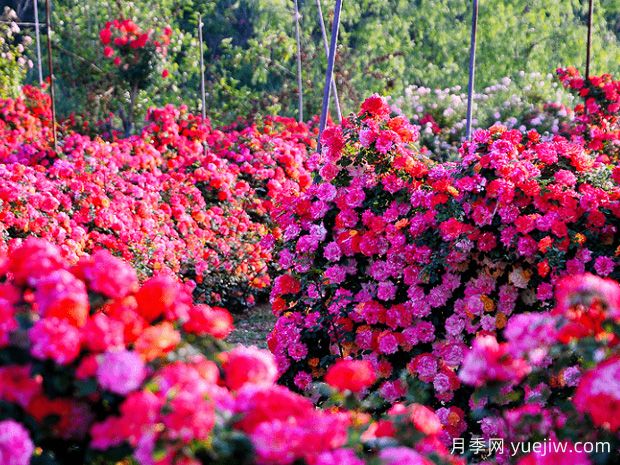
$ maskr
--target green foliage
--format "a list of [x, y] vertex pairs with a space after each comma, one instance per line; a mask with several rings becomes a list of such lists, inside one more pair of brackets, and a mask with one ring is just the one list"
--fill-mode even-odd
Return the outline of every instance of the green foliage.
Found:
[[96, 0], [60, 0], [55, 4], [54, 19], [54, 40], [59, 114], [66, 116], [73, 112], [83, 114], [90, 121], [104, 120], [111, 113], [116, 113], [129, 104], [130, 96], [128, 91], [119, 80], [112, 61], [103, 57], [103, 48], [99, 39], [99, 33], [107, 21], [119, 18], [133, 19], [143, 29], [151, 28], [160, 31], [168, 24], [174, 28], [165, 66], [169, 69], [172, 79], [164, 79], [160, 76], [154, 77], [148, 90], [140, 91], [136, 97], [135, 112], [143, 116], [149, 106], [160, 106], [171, 102], [178, 103], [182, 100], [191, 105], [181, 90], [187, 81], [198, 74], [198, 56], [195, 52], [196, 42], [191, 34], [182, 30], [181, 26], [188, 22], [187, 16], [194, 14], [183, 6], [184, 2], [169, 0], [147, 3], [143, 1], [133, 2], [118, 1], [110, 2], [100, 2]]
[[[129, 99], [110, 79], [110, 63], [104, 63], [97, 34], [106, 21], [120, 17], [131, 18], [143, 28], [161, 28], [168, 23], [174, 30], [167, 66], [171, 75], [167, 80], [159, 79], [150, 92], [141, 92], [135, 107], [142, 115], [148, 106], [183, 102], [196, 111], [200, 104], [200, 87], [197, 36], [197, 17], [200, 12], [204, 17], [205, 59], [208, 113], [214, 120], [228, 122], [257, 113], [276, 113], [295, 116], [297, 112], [293, 2], [288, 0], [169, 0], [148, 3], [144, 0], [101, 2], [94, 0], [58, 0], [55, 5], [57, 59], [60, 114], [83, 112], [100, 119]], [[402, 95], [408, 85], [436, 87], [466, 86], [471, 15], [470, 3], [462, 0], [360, 0], [344, 2], [336, 68], [336, 78], [344, 112], [354, 109], [364, 97], [374, 92]], [[481, 0], [480, 7], [477, 64], [477, 89], [487, 87], [505, 76], [516, 76], [519, 71], [549, 73], [559, 66], [571, 65], [584, 69], [587, 3], [579, 0]], [[320, 109], [326, 61], [315, 0], [300, 0], [305, 115], [316, 114]], [[620, 67], [620, 1], [597, 2], [594, 20], [592, 73], [618, 73]], [[329, 34], [335, 0], [321, 0]]]
[[5, 6], [4, 13], [0, 16], [0, 98], [8, 98], [17, 96], [20, 87], [25, 77], [28, 67], [32, 65], [24, 56], [25, 46], [29, 45], [32, 39], [28, 36], [19, 37], [20, 30], [19, 26], [14, 22], [17, 18], [14, 11]]

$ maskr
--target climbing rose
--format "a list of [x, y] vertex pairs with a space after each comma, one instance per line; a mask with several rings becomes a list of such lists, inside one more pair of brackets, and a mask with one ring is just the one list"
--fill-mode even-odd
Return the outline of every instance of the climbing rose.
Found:
[[479, 387], [489, 382], [505, 382], [512, 381], [517, 382], [529, 373], [530, 369], [526, 362], [522, 359], [512, 357], [508, 352], [509, 349], [507, 344], [499, 344], [494, 336], [483, 336], [477, 338], [474, 342], [472, 348], [465, 357], [459, 376], [462, 381], [466, 384]]
[[392, 448], [387, 448], [381, 451], [379, 455], [383, 465], [432, 465], [432, 462], [427, 459], [414, 450], [404, 447], [390, 447]]
[[99, 292], [110, 298], [122, 298], [138, 288], [138, 280], [136, 272], [129, 264], [114, 256], [106, 250], [101, 250], [96, 252], [91, 256], [81, 260], [79, 267], [90, 287], [94, 291]]
[[43, 360], [50, 359], [61, 365], [65, 365], [70, 363], [78, 357], [80, 349], [80, 333], [78, 329], [65, 320], [53, 317], [49, 318], [44, 318], [35, 323], [33, 327], [29, 330], [29, 337], [32, 345], [30, 350], [32, 355], [36, 358]]
[[184, 324], [183, 329], [188, 332], [202, 336], [210, 335], [218, 339], [224, 339], [231, 333], [234, 328], [232, 315], [226, 309], [219, 307], [213, 307], [202, 304], [191, 306], [189, 313], [189, 320]]
[[8, 270], [13, 276], [15, 283], [19, 285], [25, 284], [30, 279], [36, 279], [47, 275], [51, 272], [62, 268], [62, 263], [60, 251], [56, 246], [44, 240], [32, 237], [29, 237], [24, 243], [11, 254], [8, 263]]
[[47, 317], [56, 317], [67, 321], [77, 327], [82, 327], [86, 324], [89, 308], [88, 295], [84, 283], [69, 272], [65, 270], [57, 270], [42, 278], [37, 281], [36, 286], [35, 300], [41, 314]]

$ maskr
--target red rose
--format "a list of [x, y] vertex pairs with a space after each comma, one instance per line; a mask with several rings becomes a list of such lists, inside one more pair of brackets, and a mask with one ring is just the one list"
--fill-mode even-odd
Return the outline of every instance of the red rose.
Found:
[[389, 106], [384, 98], [377, 94], [373, 94], [373, 95], [369, 97], [362, 103], [361, 108], [360, 114], [367, 113], [374, 117], [381, 119], [385, 119], [389, 116], [391, 111]]
[[341, 391], [348, 390], [354, 392], [359, 392], [369, 387], [375, 383], [376, 379], [376, 375], [369, 361], [349, 360], [339, 360], [336, 364], [331, 367], [326, 374], [325, 381], [330, 385]]
[[56, 270], [63, 268], [62, 260], [60, 254], [60, 250], [55, 246], [41, 239], [30, 237], [24, 241], [24, 243], [11, 254], [8, 263], [8, 271], [12, 274], [15, 284], [21, 285], [26, 284], [29, 279], [36, 279], [47, 275]]
[[189, 314], [189, 320], [184, 324], [183, 329], [188, 332], [202, 336], [210, 335], [218, 339], [224, 339], [231, 333], [234, 328], [233, 323], [233, 319], [231, 315], [226, 309], [218, 307], [212, 307], [200, 304], [192, 307]]
[[110, 44], [112, 35], [111, 30], [107, 28], [100, 30], [100, 40], [103, 45], [107, 45]]
[[427, 435], [431, 435], [438, 434], [444, 428], [438, 416], [430, 409], [420, 404], [412, 404], [408, 409], [410, 413], [409, 415], [412, 422], [416, 429]]
[[173, 308], [178, 305], [186, 305], [187, 299], [180, 299], [182, 291], [182, 286], [174, 278], [167, 275], [158, 275], [147, 280], [135, 295], [138, 306], [137, 312], [149, 322], [151, 322], [164, 314], [173, 311]]

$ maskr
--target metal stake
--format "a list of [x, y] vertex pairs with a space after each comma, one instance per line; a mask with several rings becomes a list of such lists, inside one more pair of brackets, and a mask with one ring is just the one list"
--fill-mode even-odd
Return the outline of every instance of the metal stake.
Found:
[[56, 116], [55, 101], [55, 97], [53, 65], [52, 52], [51, 29], [51, 9], [50, 0], [46, 0], [46, 11], [47, 33], [48, 64], [48, 70], [50, 82], [51, 111], [52, 113], [52, 130], [54, 149], [56, 152], [57, 148]]
[[586, 82], [589, 78], [590, 74], [591, 50], [592, 31], [593, 17], [593, 0], [589, 0], [588, 21], [587, 39], [586, 62], [586, 73], [585, 71]]
[[[327, 58], [329, 58], [329, 46], [325, 27], [323, 14], [322, 13], [321, 0], [316, 0], [317, 7], [318, 11], [319, 20], [325, 52]], [[332, 89], [334, 100], [336, 110], [339, 121], [342, 122], [342, 116], [340, 104], [337, 89], [335, 78], [332, 78]]]
[[333, 70], [335, 62], [337, 41], [340, 22], [340, 16], [342, 5], [342, 0], [336, 0], [332, 29], [330, 46], [327, 67], [322, 105], [322, 109], [319, 127], [318, 152], [321, 150], [321, 137], [327, 121], [327, 113], [329, 102], [331, 84], [333, 77]]
[[298, 0], [294, 0], [295, 26], [296, 39], [297, 47], [297, 73], [298, 95], [298, 121], [301, 122], [303, 121], [303, 92], [301, 51], [300, 26], [300, 22], [299, 24], [300, 17], [298, 5]]
[[205, 88], [205, 79], [204, 58], [203, 37], [202, 28], [203, 30], [202, 15], [199, 15], [198, 24], [199, 47], [200, 49], [200, 70], [201, 74], [200, 78], [201, 94], [201, 108], [202, 118], [206, 120], [206, 111]]
[[38, 0], [34, 0], [33, 3], [34, 8], [35, 30], [36, 46], [37, 56], [38, 70], [39, 84], [41, 85], [43, 84], [42, 61], [40, 41], [40, 28], [38, 10]]
[[470, 46], [469, 71], [468, 96], [466, 132], [466, 136], [469, 141], [471, 137], [472, 115], [473, 111], [473, 97], [474, 91], [475, 69], [476, 41], [478, 13], [478, 0], [473, 0], [471, 33]]

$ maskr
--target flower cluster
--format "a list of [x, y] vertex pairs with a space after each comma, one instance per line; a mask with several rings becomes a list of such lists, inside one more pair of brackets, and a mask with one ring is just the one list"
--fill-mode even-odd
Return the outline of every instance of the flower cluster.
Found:
[[130, 261], [144, 276], [163, 269], [168, 269], [196, 285], [196, 291], [206, 303], [243, 305], [255, 290], [265, 288], [269, 282], [267, 271], [270, 263], [269, 239], [279, 234], [272, 227], [269, 214], [274, 199], [280, 194], [298, 192], [311, 182], [305, 164], [312, 134], [307, 126], [285, 118], [272, 118], [240, 129], [212, 127], [208, 122], [189, 114], [186, 108], [168, 107], [151, 111], [145, 128], [140, 136], [106, 142], [66, 130], [59, 154], [52, 153], [50, 141], [48, 96], [33, 88], [24, 88], [24, 99], [0, 100], [0, 170], [3, 181], [0, 191], [0, 249], [31, 235], [42, 237], [61, 246], [65, 257], [75, 261], [82, 253], [105, 249]]
[[[345, 408], [317, 409], [310, 400], [275, 384], [277, 369], [272, 355], [268, 351], [242, 346], [223, 352], [217, 340], [231, 331], [231, 316], [223, 309], [192, 303], [188, 288], [168, 275], [157, 275], [139, 286], [136, 272], [126, 263], [103, 250], [72, 265], [63, 260], [57, 247], [40, 239], [30, 238], [0, 261], [0, 460], [6, 465], [29, 465], [33, 461], [63, 465], [82, 463], [117, 463], [131, 458], [140, 465], [197, 465], [201, 463], [264, 465], [338, 465], [432, 464], [429, 455], [439, 455], [439, 464], [460, 464], [437, 439], [443, 427], [432, 411], [419, 406], [395, 409], [378, 422]], [[364, 387], [369, 383], [368, 374], [354, 381], [355, 386], [336, 382], [341, 389]]]
[[[547, 450], [555, 450], [555, 461], [550, 457], [544, 458], [541, 452], [517, 457], [519, 465], [535, 463], [576, 463], [591, 464], [588, 454], [574, 449], [572, 443], [576, 438], [607, 444], [607, 450], [599, 450], [598, 463], [611, 463], [620, 446], [618, 435], [620, 424], [617, 414], [620, 408], [620, 356], [618, 343], [620, 334], [620, 286], [617, 282], [589, 274], [566, 277], [558, 283], [555, 308], [549, 313], [523, 313], [512, 316], [504, 332], [505, 342], [498, 343], [493, 336], [480, 336], [474, 341], [473, 348], [467, 353], [459, 375], [463, 382], [476, 388], [473, 398], [478, 412], [482, 412], [476, 433], [485, 438], [502, 438], [508, 441], [525, 443], [541, 437], [548, 438], [554, 443], [566, 443], [568, 447], [563, 451], [548, 444]], [[497, 463], [513, 463], [505, 452], [496, 457]]]
[[[618, 278], [620, 190], [611, 166], [599, 160], [577, 141], [557, 136], [545, 141], [536, 131], [523, 132], [498, 125], [477, 132], [460, 148], [461, 162], [433, 164], [417, 157], [408, 144], [415, 139], [415, 130], [402, 116], [392, 116], [386, 100], [374, 95], [363, 104], [359, 114], [324, 132], [322, 153], [315, 162], [318, 181], [284, 207], [280, 219], [284, 244], [279, 256], [280, 274], [274, 281], [270, 300], [279, 318], [269, 340], [284, 382], [302, 390], [311, 379], [321, 378], [336, 358], [351, 356], [369, 361], [378, 375], [377, 390], [386, 399], [393, 402], [407, 394], [401, 372], [432, 386], [437, 410], [454, 399], [462, 403], [453, 407], [467, 409], [458, 393], [462, 382], [456, 373], [474, 336], [481, 333], [489, 336], [479, 342], [471, 358], [489, 352], [496, 361], [495, 371], [480, 382], [527, 376], [528, 370], [517, 357], [504, 359], [506, 348], [494, 340], [512, 314], [551, 308], [555, 283], [564, 275], [589, 272]], [[478, 372], [474, 362], [467, 376], [474, 378]], [[535, 347], [524, 346], [522, 351], [535, 351]]]
[[614, 81], [611, 75], [592, 76], [587, 79], [581, 77], [575, 68], [558, 69], [559, 79], [564, 86], [580, 98], [584, 99], [584, 103], [578, 105], [575, 109], [575, 124], [570, 134], [574, 140], [582, 141], [589, 150], [598, 153], [602, 160], [616, 162], [620, 159], [620, 81]]
[[[152, 69], [157, 57], [165, 57], [172, 33], [170, 26], [164, 28], [163, 32], [159, 37], [155, 37], [153, 30], [144, 31], [134, 22], [130, 19], [118, 19], [105, 24], [99, 35], [101, 43], [104, 47], [103, 52], [104, 57], [113, 60], [114, 66], [118, 68], [121, 74], [130, 84], [138, 89], [144, 89], [149, 82]], [[168, 70], [164, 68], [161, 74], [164, 78], [168, 76]]]

